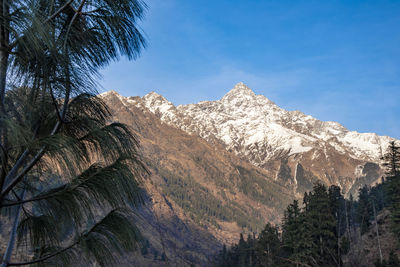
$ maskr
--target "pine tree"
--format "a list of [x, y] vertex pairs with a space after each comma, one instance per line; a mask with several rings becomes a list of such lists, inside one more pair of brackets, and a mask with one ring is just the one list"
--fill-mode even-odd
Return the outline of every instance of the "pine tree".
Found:
[[390, 200], [390, 204], [389, 209], [391, 212], [391, 228], [400, 243], [400, 193], [399, 195], [400, 189], [400, 181], [399, 177], [396, 177], [388, 181], [388, 191], [387, 195]]
[[248, 247], [246, 241], [245, 242], [242, 232], [240, 235], [238, 246], [238, 247], [239, 265], [237, 266], [244, 267], [247, 265], [248, 255]]
[[228, 257], [228, 252], [225, 244], [224, 243], [219, 259], [217, 259], [220, 264], [220, 266], [225, 267], [229, 266], [227, 265]]
[[334, 217], [328, 192], [325, 186], [321, 184], [316, 184], [308, 197], [309, 199], [305, 212], [305, 221], [307, 225], [307, 230], [311, 236], [312, 240], [311, 254], [309, 256], [309, 263], [313, 265], [328, 266], [337, 266], [340, 260], [337, 257], [336, 250], [337, 252], [337, 240], [335, 236], [336, 228], [336, 221]]
[[365, 186], [359, 189], [359, 197], [357, 209], [357, 218], [360, 225], [360, 230], [362, 235], [363, 234], [367, 231], [369, 226], [370, 226], [370, 220], [372, 217], [372, 211], [373, 211], [371, 203], [369, 196], [369, 191], [370, 191], [369, 187], [365, 185]]
[[252, 235], [248, 234], [247, 241], [248, 252], [247, 253], [248, 260], [247, 261], [247, 266], [252, 267], [252, 266], [256, 266], [257, 259], [256, 258], [256, 245], [257, 241], [254, 234]]
[[331, 185], [328, 190], [328, 193], [330, 201], [330, 205], [332, 214], [336, 220], [335, 237], [337, 241], [337, 257], [336, 255], [337, 261], [337, 266], [341, 266], [341, 237], [346, 231], [347, 224], [346, 223], [345, 205], [345, 201], [343, 196], [339, 187], [335, 185]]
[[297, 262], [296, 267], [300, 263], [306, 263], [311, 253], [311, 236], [309, 231], [307, 231], [307, 227], [305, 223], [304, 213], [302, 213], [297, 200], [294, 200], [293, 203], [288, 206], [284, 214], [282, 229], [282, 246], [283, 250], [282, 254], [283, 258], [287, 258], [291, 262]]
[[280, 261], [279, 259], [280, 253], [280, 248], [281, 246], [278, 232], [278, 228], [273, 226], [269, 222], [262, 231], [258, 237], [258, 241], [256, 246], [257, 260], [257, 266], [265, 266], [270, 267], [277, 266]]
[[[109, 123], [111, 116], [106, 105], [94, 96], [96, 85], [95, 79], [98, 69], [123, 54], [133, 59], [139, 54], [145, 43], [136, 23], [142, 18], [145, 6], [143, 2], [134, 0], [106, 1], [51, 0], [13, 1], [0, 0], [0, 208], [3, 214], [7, 215], [12, 225], [8, 245], [3, 257], [2, 266], [33, 263], [55, 266], [75, 265], [78, 261], [96, 262], [102, 266], [116, 264], [116, 255], [134, 247], [139, 237], [130, 209], [141, 202], [139, 183], [139, 176], [146, 171], [137, 153], [138, 142], [126, 126], [118, 123]], [[15, 263], [8, 262], [17, 248], [23, 262]], [[24, 246], [14, 246], [15, 240]]]
[[385, 187], [386, 197], [385, 201], [389, 208], [391, 212], [391, 220], [392, 230], [400, 242], [400, 239], [400, 184], [400, 148], [393, 140], [389, 146], [388, 151], [383, 158], [384, 162], [383, 164], [387, 169], [387, 174], [388, 176]]
[[396, 141], [391, 141], [387, 150], [386, 154], [382, 157], [383, 165], [386, 169], [386, 175], [392, 177], [394, 177], [400, 175], [400, 146], [396, 145]]

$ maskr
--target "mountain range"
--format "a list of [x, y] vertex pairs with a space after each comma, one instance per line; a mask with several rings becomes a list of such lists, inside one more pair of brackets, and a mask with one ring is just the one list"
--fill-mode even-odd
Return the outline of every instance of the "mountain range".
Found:
[[237, 241], [240, 233], [258, 233], [267, 222], [279, 223], [285, 208], [293, 199], [302, 197], [303, 193], [310, 190], [315, 182], [339, 185], [345, 193], [355, 195], [360, 185], [377, 183], [383, 174], [380, 160], [392, 138], [371, 133], [359, 133], [348, 130], [337, 122], [324, 122], [298, 111], [286, 111], [264, 96], [256, 94], [243, 83], [239, 83], [219, 101], [205, 101], [193, 104], [175, 106], [161, 95], [152, 92], [142, 97], [124, 97], [112, 90], [99, 96], [110, 106], [115, 120], [128, 124], [137, 136], [142, 146], [143, 159], [152, 174], [143, 182], [148, 198], [139, 220], [143, 234], [148, 240], [148, 247], [141, 257], [135, 257], [135, 261], [154, 266], [171, 263], [184, 266], [192, 262], [207, 265], [220, 246]]

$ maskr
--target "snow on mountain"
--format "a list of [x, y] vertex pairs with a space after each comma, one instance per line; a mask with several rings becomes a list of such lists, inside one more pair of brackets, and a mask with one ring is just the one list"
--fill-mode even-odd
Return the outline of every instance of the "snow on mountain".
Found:
[[[355, 190], [364, 183], [372, 183], [378, 179], [382, 173], [379, 169], [380, 160], [390, 141], [395, 139], [385, 136], [379, 136], [374, 133], [361, 133], [350, 131], [338, 123], [329, 121], [321, 121], [299, 111], [288, 111], [280, 107], [263, 95], [257, 95], [243, 83], [239, 83], [220, 100], [214, 101], [203, 101], [196, 104], [191, 104], [175, 106], [161, 95], [152, 92], [142, 97], [123, 97], [112, 91], [101, 94], [102, 98], [112, 94], [116, 95], [125, 106], [132, 105], [154, 114], [163, 122], [193, 135], [197, 135], [212, 143], [216, 142], [224, 145], [226, 149], [257, 166], [270, 171], [273, 176], [289, 185], [294, 186], [294, 190], [308, 190], [315, 179], [320, 180], [327, 184], [336, 184], [347, 190]], [[297, 189], [297, 182], [301, 178], [297, 173], [298, 168], [304, 168], [302, 181]], [[375, 164], [373, 169], [369, 162]]]
[[137, 106], [144, 106], [154, 113], [159, 115], [162, 121], [179, 128], [191, 134], [196, 134], [209, 141], [216, 139], [225, 144], [227, 148], [242, 156], [252, 153], [256, 153], [262, 157], [252, 162], [257, 165], [261, 165], [273, 157], [275, 152], [286, 150], [291, 155], [309, 151], [315, 147], [333, 146], [339, 153], [348, 155], [353, 158], [378, 162], [388, 143], [392, 138], [385, 136], [379, 136], [373, 133], [358, 133], [354, 131], [350, 131], [338, 123], [334, 122], [324, 122], [298, 111], [285, 111], [263, 95], [257, 95], [243, 83], [239, 83], [219, 101], [203, 101], [196, 104], [180, 105], [176, 107], [162, 96], [154, 92], [149, 93], [142, 98], [128, 98], [124, 101], [133, 103]]

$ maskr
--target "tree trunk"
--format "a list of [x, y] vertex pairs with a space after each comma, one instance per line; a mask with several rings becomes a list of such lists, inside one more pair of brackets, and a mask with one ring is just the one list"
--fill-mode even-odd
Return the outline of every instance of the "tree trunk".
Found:
[[0, 40], [0, 101], [1, 111], [4, 115], [5, 111], [4, 104], [5, 97], [6, 79], [7, 70], [8, 66], [8, 61], [9, 53], [3, 50], [5, 50], [6, 49], [2, 43], [2, 40]]
[[378, 246], [380, 258], [380, 262], [382, 265], [383, 259], [380, 243], [379, 233], [377, 220], [375, 206], [374, 201], [371, 203], [373, 204], [373, 208], [375, 224], [377, 239]]
[[9, 23], [8, 19], [9, 15], [9, 8], [8, 1], [4, 0], [0, 0], [0, 13], [3, 18], [0, 22], [0, 79], [0, 110], [4, 113], [5, 109], [4, 108], [4, 103], [6, 84], [6, 78], [8, 65], [9, 53], [8, 48], [9, 50]]
[[347, 206], [347, 201], [345, 200], [345, 211], [346, 227], [347, 233], [350, 244], [351, 243], [350, 228], [348, 215]]
[[[0, 266], [1, 267], [7, 267], [11, 259], [12, 254], [15, 243], [17, 232], [18, 227], [23, 204], [19, 204], [16, 208], [17, 209], [12, 228], [7, 247], [5, 252], [3, 256], [2, 262]], [[21, 195], [21, 199], [22, 201], [25, 197], [25, 191], [26, 193], [25, 189]]]
[[[8, 48], [9, 42], [9, 21], [6, 19], [9, 15], [9, 8], [7, 0], [0, 0], [0, 13], [3, 18], [0, 22], [0, 117], [5, 116], [5, 94], [7, 73], [9, 54]], [[6, 173], [7, 157], [7, 151], [6, 153], [7, 145], [6, 128], [2, 124], [0, 119], [0, 143], [1, 147], [0, 160], [1, 165], [0, 172], [0, 193], [2, 189], [5, 182]]]

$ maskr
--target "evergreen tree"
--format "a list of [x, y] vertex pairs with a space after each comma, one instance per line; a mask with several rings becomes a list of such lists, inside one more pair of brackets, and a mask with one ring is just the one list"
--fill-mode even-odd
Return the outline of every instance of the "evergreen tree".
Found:
[[257, 241], [254, 234], [252, 235], [248, 234], [247, 240], [247, 244], [248, 250], [247, 255], [248, 259], [247, 266], [256, 266], [257, 259], [256, 256], [256, 247]]
[[331, 211], [333, 216], [336, 220], [335, 239], [336, 237], [337, 245], [336, 257], [339, 263], [338, 264], [340, 267], [341, 263], [341, 243], [342, 245], [341, 238], [346, 231], [347, 224], [346, 223], [345, 204], [345, 200], [343, 196], [339, 187], [335, 185], [331, 185], [328, 190], [328, 195], [329, 195]]
[[390, 211], [391, 211], [391, 227], [398, 240], [400, 241], [400, 193], [399, 195], [400, 189], [400, 176], [396, 176], [398, 177], [392, 177], [388, 178], [385, 187], [386, 196], [385, 201], [386, 201]]
[[369, 196], [369, 191], [370, 191], [369, 187], [365, 185], [365, 186], [359, 189], [359, 197], [357, 209], [357, 217], [360, 227], [361, 234], [363, 234], [367, 231], [369, 226], [370, 226], [370, 219], [372, 218], [372, 214], [373, 210], [372, 209], [372, 205]]
[[396, 141], [391, 141], [388, 148], [386, 153], [382, 158], [383, 164], [386, 168], [386, 172], [387, 176], [392, 177], [394, 177], [400, 175], [400, 146], [396, 145]]
[[394, 233], [400, 242], [400, 239], [400, 184], [400, 148], [393, 140], [389, 146], [388, 151], [383, 158], [384, 162], [383, 165], [387, 167], [387, 181], [385, 187], [386, 196], [385, 201], [389, 208], [391, 212], [392, 229]]
[[265, 266], [270, 267], [277, 266], [280, 261], [279, 257], [280, 255], [280, 250], [281, 244], [278, 232], [278, 228], [273, 226], [269, 222], [262, 231], [258, 237], [258, 241], [256, 245], [257, 262], [257, 266]]
[[288, 206], [284, 214], [282, 229], [282, 245], [283, 249], [282, 254], [283, 258], [290, 260], [284, 263], [292, 262], [301, 263], [306, 263], [311, 255], [311, 235], [309, 231], [307, 231], [307, 225], [306, 225], [304, 213], [302, 213], [297, 200], [294, 200], [293, 203]]
[[[144, 173], [145, 169], [137, 154], [138, 142], [126, 126], [118, 123], [109, 123], [111, 116], [106, 105], [94, 96], [96, 84], [94, 78], [99, 68], [123, 55], [133, 58], [137, 56], [144, 45], [144, 40], [136, 25], [143, 15], [145, 6], [143, 2], [134, 0], [109, 1], [105, 0], [52, 0], [12, 1], [0, 0], [0, 208], [3, 214], [8, 216], [12, 226], [8, 244], [2, 262], [2, 266], [33, 263], [61, 266], [96, 262], [102, 266], [116, 264], [115, 255], [133, 247], [140, 236], [134, 225], [133, 215], [128, 208], [140, 203], [139, 175]], [[14, 247], [15, 240], [24, 246], [16, 246], [22, 262], [10, 263], [11, 256], [16, 254]]]
[[245, 240], [244, 239], [242, 232], [240, 235], [237, 251], [238, 249], [239, 263], [238, 267], [244, 267], [247, 265], [248, 259], [248, 246]]
[[217, 261], [220, 265], [222, 267], [228, 267], [229, 265], [227, 264], [228, 260], [228, 252], [225, 244], [224, 243], [223, 248], [217, 260]]
[[[383, 188], [387, 182], [383, 185], [379, 184], [371, 188], [365, 186], [359, 190], [359, 201], [354, 201], [351, 195], [349, 200], [345, 200], [339, 187], [331, 185], [328, 190], [323, 184], [315, 184], [312, 192], [305, 193], [303, 198], [304, 208], [300, 208], [297, 200], [288, 206], [284, 213], [282, 224], [282, 232], [280, 236], [277, 228], [268, 223], [257, 238], [248, 237], [247, 243], [241, 235], [238, 245], [233, 246], [228, 252], [228, 256], [219, 266], [254, 266], [252, 253], [255, 243], [255, 252], [256, 266], [332, 266], [343, 266], [342, 255], [346, 255], [350, 250], [354, 236], [349, 233], [352, 228], [363, 228], [367, 230], [372, 218], [374, 204], [381, 198]], [[381, 267], [392, 266], [397, 266], [398, 260], [393, 253], [389, 260], [380, 260], [374, 264]], [[377, 245], [379, 249], [379, 230], [376, 224]]]
[[308, 257], [309, 264], [323, 266], [337, 266], [340, 259], [337, 258], [337, 240], [335, 236], [336, 228], [336, 221], [333, 215], [333, 210], [330, 204], [331, 202], [326, 187], [321, 184], [314, 185], [313, 191], [309, 195], [309, 200], [306, 207], [305, 214], [305, 221], [307, 225], [307, 230], [311, 236], [312, 240], [311, 254]]

